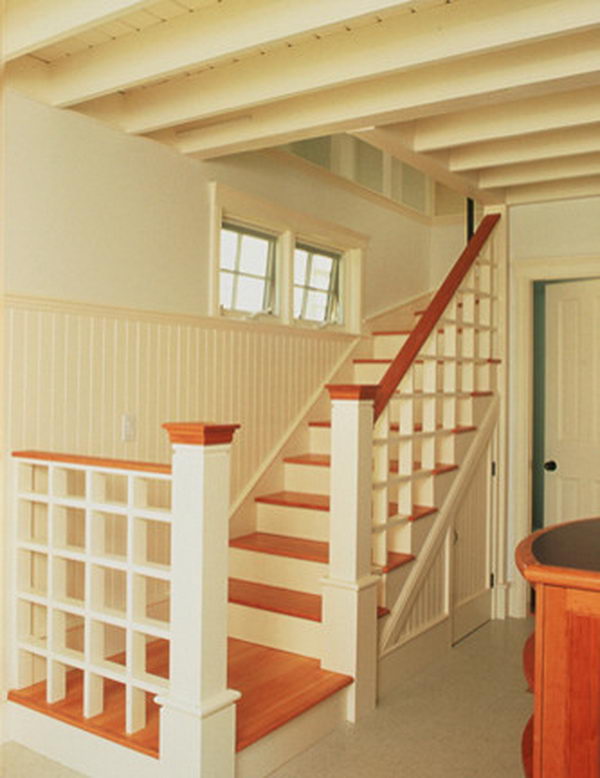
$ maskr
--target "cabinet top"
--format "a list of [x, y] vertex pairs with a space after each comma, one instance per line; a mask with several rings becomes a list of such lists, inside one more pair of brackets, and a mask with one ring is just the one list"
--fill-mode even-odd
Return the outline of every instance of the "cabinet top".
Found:
[[595, 589], [600, 590], [600, 517], [570, 522], [541, 530], [528, 537], [517, 546], [516, 555], [517, 565], [524, 576], [533, 583], [541, 581], [546, 583]]

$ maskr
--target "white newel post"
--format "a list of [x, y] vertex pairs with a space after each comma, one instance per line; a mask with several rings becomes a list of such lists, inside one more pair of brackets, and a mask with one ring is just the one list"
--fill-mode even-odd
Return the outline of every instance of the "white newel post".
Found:
[[354, 676], [355, 682], [350, 688], [348, 717], [352, 722], [375, 707], [377, 687], [377, 585], [380, 579], [372, 574], [372, 539], [371, 516], [372, 475], [373, 402], [377, 386], [328, 386], [332, 403], [329, 576], [323, 581], [323, 619], [324, 633], [322, 668]]
[[201, 423], [169, 423], [165, 425], [173, 446], [172, 499], [173, 505], [170, 676], [169, 692], [158, 702], [162, 705], [160, 723], [160, 758], [165, 767], [165, 775], [180, 778], [233, 778], [235, 770], [235, 703], [240, 694], [227, 688], [227, 621], [229, 477], [231, 440], [238, 425], [221, 425]]

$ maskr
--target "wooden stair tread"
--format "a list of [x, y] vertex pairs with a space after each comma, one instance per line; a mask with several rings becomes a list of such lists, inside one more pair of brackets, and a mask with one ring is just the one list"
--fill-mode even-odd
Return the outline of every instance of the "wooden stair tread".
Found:
[[229, 578], [229, 602], [319, 622], [321, 621], [321, 596], [309, 593], [235, 578]]
[[412, 332], [412, 330], [408, 329], [406, 330], [395, 330], [377, 331], [372, 333], [372, 336], [376, 337], [377, 336], [396, 336], [401, 335], [399, 336], [410, 335]]
[[[315, 454], [308, 453], [284, 458], [284, 462], [289, 463], [304, 465], [326, 467], [330, 467], [331, 463], [331, 456], [323, 454]], [[436, 463], [434, 468], [425, 470], [435, 475], [452, 471], [458, 468], [458, 465], [454, 464]], [[398, 460], [390, 460], [390, 472], [394, 473], [398, 472]], [[415, 462], [413, 472], [419, 472], [423, 469], [420, 462]]]
[[256, 502], [290, 507], [294, 507], [325, 511], [329, 511], [329, 496], [327, 495], [283, 490], [285, 491], [281, 491], [261, 496], [255, 498]]
[[[436, 427], [436, 431], [442, 431], [446, 430], [449, 434], [459, 434], [474, 431], [478, 428], [472, 425], [459, 425], [452, 428], [444, 428], [442, 424], [438, 424]], [[327, 428], [331, 428], [331, 421], [322, 420], [309, 422], [309, 427]], [[390, 431], [396, 432], [400, 432], [400, 426], [397, 422], [390, 423]], [[413, 429], [415, 433], [422, 432], [423, 430], [423, 426], [421, 422], [416, 422]]]
[[409, 521], [415, 521], [438, 512], [438, 508], [432, 506], [412, 505], [412, 514], [408, 517]]
[[285, 457], [283, 461], [287, 463], [311, 465], [317, 466], [330, 467], [330, 456], [323, 454], [306, 453], [304, 454], [296, 455]]
[[353, 682], [352, 677], [321, 669], [319, 660], [235, 639], [229, 638], [229, 662], [228, 687], [241, 691], [242, 697], [237, 703], [236, 726], [237, 730], [236, 751], [240, 751], [339, 691]]
[[328, 543], [312, 540], [270, 533], [254, 532], [230, 541], [230, 547], [257, 552], [327, 564], [329, 560], [329, 552]]
[[414, 561], [415, 557], [414, 555], [406, 553], [394, 552], [388, 552], [388, 560], [386, 565], [382, 569], [382, 573], [387, 573], [404, 565]]
[[[353, 679], [349, 676], [321, 669], [319, 660], [235, 639], [228, 638], [228, 686], [241, 692], [242, 697], [236, 704], [236, 751], [240, 751], [352, 683]], [[159, 756], [159, 725], [158, 706], [150, 699], [155, 695], [147, 695], [148, 726], [134, 735], [125, 736], [124, 695], [122, 685], [111, 681], [105, 683], [105, 712], [88, 720], [83, 717], [82, 670], [71, 670], [67, 675], [67, 698], [56, 703], [45, 703], [46, 683], [41, 681], [25, 689], [9, 691], [9, 699], [37, 711], [155, 758]], [[165, 675], [169, 659], [167, 641], [156, 641], [148, 644], [147, 657], [155, 672]]]
[[354, 364], [391, 364], [393, 360], [385, 358], [356, 358], [352, 360]]

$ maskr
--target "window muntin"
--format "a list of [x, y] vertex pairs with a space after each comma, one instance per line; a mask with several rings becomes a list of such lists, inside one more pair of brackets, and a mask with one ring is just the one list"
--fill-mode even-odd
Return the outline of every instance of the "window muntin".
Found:
[[220, 235], [220, 270], [219, 274], [220, 290], [219, 299], [221, 308], [252, 314], [273, 312], [275, 301], [275, 270], [276, 240], [275, 236], [232, 224], [222, 223]]
[[325, 251], [307, 245], [297, 244], [294, 253], [293, 312], [294, 319], [322, 323], [340, 323], [341, 317], [339, 294], [339, 281], [341, 258], [340, 254]]

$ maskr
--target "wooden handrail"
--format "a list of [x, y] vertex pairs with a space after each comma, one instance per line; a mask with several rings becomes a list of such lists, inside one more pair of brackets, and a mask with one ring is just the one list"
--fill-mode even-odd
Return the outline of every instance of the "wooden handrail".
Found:
[[32, 450], [12, 451], [12, 457], [58, 463], [73, 464], [93, 468], [97, 468], [127, 470], [165, 474], [171, 474], [171, 465], [169, 464], [147, 462], [143, 461], [108, 458], [51, 452]]
[[483, 218], [481, 224], [430, 303], [427, 309], [388, 369], [379, 384], [374, 403], [374, 420], [379, 417], [429, 336], [434, 329], [447, 306], [474, 262], [494, 227], [500, 218], [500, 214], [489, 214]]

